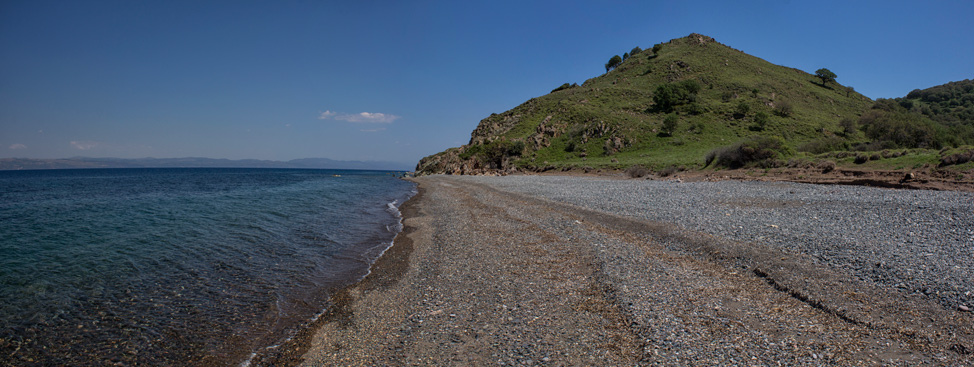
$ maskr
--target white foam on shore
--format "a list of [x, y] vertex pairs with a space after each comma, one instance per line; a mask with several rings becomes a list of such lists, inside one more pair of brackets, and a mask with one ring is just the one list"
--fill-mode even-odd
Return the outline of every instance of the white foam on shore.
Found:
[[[381, 244], [372, 249], [382, 247], [383, 249], [374, 258], [368, 259], [361, 259], [370, 264], [366, 274], [351, 284], [357, 283], [369, 276], [372, 272], [372, 266], [374, 262], [383, 256], [387, 250], [393, 246], [395, 239], [403, 230], [403, 217], [402, 213], [399, 209], [403, 203], [419, 193], [418, 189], [414, 188], [402, 203], [397, 198], [386, 204], [386, 210], [396, 217], [396, 223], [390, 226], [386, 226], [387, 231], [395, 234], [393, 240], [386, 243]], [[291, 341], [297, 333], [293, 331], [285, 339], [278, 344], [266, 347], [251, 353], [246, 360], [241, 363], [238, 367], [249, 367], [250, 365], [257, 356], [259, 351], [265, 351], [277, 348]], [[310, 318], [310, 324], [315, 322], [326, 313], [330, 307], [322, 310]], [[370, 253], [372, 251], [367, 251], [366, 254]]]

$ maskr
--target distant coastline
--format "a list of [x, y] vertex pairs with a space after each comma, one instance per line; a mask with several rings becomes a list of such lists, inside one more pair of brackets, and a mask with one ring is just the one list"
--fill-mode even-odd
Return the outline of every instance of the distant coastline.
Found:
[[8, 158], [0, 158], [0, 170], [31, 170], [56, 169], [113, 168], [296, 168], [319, 169], [352, 169], [406, 171], [412, 170], [411, 163], [375, 161], [343, 161], [324, 158], [308, 158], [285, 161], [247, 159], [237, 160], [194, 157], [178, 158], [141, 158], [137, 159], [72, 157], [73, 158], [55, 159]]

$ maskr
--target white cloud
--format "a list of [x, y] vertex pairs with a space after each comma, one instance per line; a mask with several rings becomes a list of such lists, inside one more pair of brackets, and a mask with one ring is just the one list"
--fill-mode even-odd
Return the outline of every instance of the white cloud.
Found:
[[319, 119], [327, 119], [336, 115], [336, 113], [335, 112], [329, 111], [325, 110], [327, 111], [321, 113], [319, 117]]
[[24, 144], [17, 143], [9, 146], [9, 149], [14, 150], [26, 149], [28, 147]]
[[88, 150], [93, 148], [99, 145], [100, 144], [99, 142], [91, 141], [71, 141], [70, 144], [75, 148], [81, 150]]
[[334, 120], [338, 120], [356, 123], [391, 123], [401, 117], [395, 115], [380, 113], [363, 112], [356, 114], [346, 114], [329, 111], [326, 111], [320, 114], [319, 119], [326, 119], [333, 118]]

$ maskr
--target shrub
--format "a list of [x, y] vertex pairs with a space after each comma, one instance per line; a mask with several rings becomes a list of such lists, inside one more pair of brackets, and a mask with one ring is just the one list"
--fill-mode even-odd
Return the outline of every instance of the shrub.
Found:
[[828, 173], [832, 171], [836, 168], [836, 163], [833, 161], [829, 160], [825, 160], [818, 163], [817, 166], [822, 172], [823, 173]]
[[941, 127], [917, 115], [894, 110], [887, 110], [888, 106], [877, 102], [878, 107], [865, 113], [860, 119], [860, 124], [866, 136], [875, 141], [887, 143], [892, 146], [910, 148], [929, 148], [938, 149], [950, 142], [950, 137], [947, 131]]
[[824, 85], [830, 82], [834, 82], [837, 77], [838, 76], [827, 68], [821, 68], [816, 71], [815, 75], [822, 80], [822, 84]]
[[633, 165], [624, 172], [631, 178], [639, 178], [647, 175], [649, 170], [639, 165]]
[[667, 136], [671, 136], [677, 128], [679, 120], [678, 116], [675, 114], [668, 114], [664, 120], [661, 129], [661, 133]]
[[623, 60], [619, 55], [615, 55], [605, 64], [606, 72], [608, 72], [617, 67], [621, 64]]
[[655, 105], [655, 110], [663, 112], [672, 112], [675, 107], [696, 101], [696, 96], [701, 88], [699, 83], [694, 80], [685, 80], [681, 82], [664, 84], [658, 86], [654, 94], [653, 98]]
[[552, 90], [551, 93], [557, 92], [559, 91], [568, 89], [573, 88], [578, 86], [577, 83], [571, 83], [573, 84], [565, 83], [564, 84]]
[[741, 118], [746, 116], [750, 111], [750, 105], [743, 101], [741, 101], [737, 106], [735, 110], [735, 114], [734, 114], [736, 118]]
[[502, 168], [504, 164], [504, 160], [508, 157], [518, 156], [522, 155], [526, 146], [524, 142], [519, 140], [515, 141], [499, 140], [490, 142], [486, 144], [474, 145], [468, 147], [464, 152], [459, 155], [460, 158], [465, 160], [473, 157], [477, 157], [483, 162], [487, 164], [492, 168]]
[[782, 139], [775, 137], [770, 137], [758, 136], [737, 143], [730, 146], [718, 148], [708, 153], [705, 159], [705, 167], [713, 163], [717, 166], [721, 166], [733, 169], [755, 164], [772, 165], [774, 160], [779, 157], [790, 153], [789, 150]]
[[842, 133], [846, 136], [849, 136], [855, 133], [858, 129], [856, 123], [853, 119], [847, 117], [840, 120], [839, 125], [842, 129]]
[[756, 114], [754, 120], [754, 130], [761, 131], [765, 130], [770, 120], [769, 115], [765, 112], [761, 111]]
[[959, 153], [943, 156], [940, 158], [940, 162], [939, 166], [942, 167], [950, 165], [954, 165], [963, 164], [969, 162], [974, 161], [974, 149], [968, 149], [968, 150], [959, 152]]
[[775, 104], [774, 113], [775, 114], [781, 117], [790, 117], [793, 113], [793, 107], [791, 103], [787, 101], [781, 101]]
[[658, 175], [661, 177], [667, 177], [672, 175], [683, 170], [673, 165], [671, 165], [659, 171]]

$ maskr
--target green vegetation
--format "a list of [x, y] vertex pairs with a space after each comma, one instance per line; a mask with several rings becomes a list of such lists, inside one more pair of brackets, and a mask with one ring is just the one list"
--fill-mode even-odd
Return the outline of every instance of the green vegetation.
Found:
[[679, 120], [678, 116], [674, 113], [670, 113], [672, 114], [667, 115], [663, 122], [661, 129], [661, 133], [666, 136], [671, 136], [676, 130]]
[[685, 80], [677, 83], [670, 83], [659, 85], [656, 89], [653, 99], [655, 103], [654, 108], [656, 111], [669, 113], [673, 111], [675, 107], [691, 103], [696, 100], [696, 96], [701, 87], [696, 80]]
[[566, 83], [564, 83], [564, 84], [553, 90], [550, 92], [552, 93], [571, 88], [577, 87], [579, 86], [575, 83], [570, 83], [572, 84]]
[[828, 69], [822, 68], [816, 71], [815, 75], [822, 80], [822, 85], [826, 85], [829, 83], [835, 82], [837, 75]]
[[616, 55], [611, 58], [610, 59], [605, 65], [606, 72], [608, 72], [616, 68], [617, 67], [624, 61], [623, 58], [618, 55]]
[[779, 165], [777, 159], [790, 155], [790, 150], [782, 139], [777, 137], [762, 137], [758, 136], [744, 140], [730, 146], [717, 148], [708, 153], [705, 159], [705, 166], [709, 166], [712, 162], [716, 166], [724, 167], [733, 169], [747, 166], [756, 165], [766, 168]]
[[[824, 67], [814, 74], [776, 65], [721, 44], [708, 37], [696, 34], [654, 45], [651, 51], [633, 47], [626, 58], [614, 55], [606, 65], [607, 73], [578, 84], [566, 83], [546, 95], [534, 98], [508, 111], [489, 116], [479, 123], [468, 145], [424, 159], [417, 170], [429, 172], [476, 172], [477, 167], [506, 170], [514, 169], [534, 171], [579, 168], [662, 171], [668, 169], [811, 166], [825, 171], [847, 166], [893, 169], [912, 169], [920, 166], [963, 161], [967, 151], [953, 151], [958, 147], [974, 144], [974, 81], [964, 81], [912, 92], [905, 98], [874, 101], [835, 81], [836, 75]], [[943, 166], [952, 168], [974, 166], [974, 161]]]

